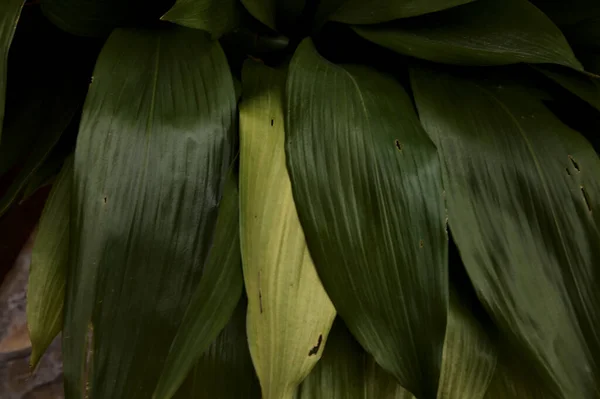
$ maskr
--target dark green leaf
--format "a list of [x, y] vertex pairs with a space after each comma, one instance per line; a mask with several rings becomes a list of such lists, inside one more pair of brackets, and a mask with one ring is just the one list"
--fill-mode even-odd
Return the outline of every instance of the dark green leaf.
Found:
[[234, 29], [237, 25], [239, 21], [239, 4], [237, 0], [177, 0], [174, 5], [161, 19], [191, 28], [202, 29], [210, 33], [214, 37], [219, 37], [225, 33]]
[[73, 171], [73, 158], [68, 158], [53, 186], [41, 216], [32, 253], [27, 296], [27, 322], [30, 339], [32, 343], [32, 353], [30, 359], [30, 367], [34, 368], [47, 348], [62, 328], [65, 289], [69, 256], [70, 213]]
[[7, 80], [7, 65], [9, 50], [17, 24], [24, 2], [24, 0], [3, 0], [0, 6], [0, 137], [1, 137], [5, 108], [5, 99]]
[[330, 19], [334, 21], [350, 24], [372, 24], [431, 13], [471, 2], [472, 0], [327, 0], [319, 2], [319, 13], [323, 14], [329, 11]]
[[248, 338], [246, 334], [246, 316], [247, 300], [244, 294], [227, 325], [204, 353], [175, 397], [175, 399], [205, 398], [224, 399], [261, 399], [260, 386], [253, 367], [248, 348]]
[[248, 334], [250, 351], [261, 386], [264, 399], [291, 399], [297, 387], [321, 357], [335, 314], [335, 310], [319, 279], [307, 247], [302, 227], [299, 221], [285, 164], [284, 100], [285, 74], [255, 62], [244, 63], [242, 74], [244, 97], [240, 107], [240, 213], [241, 245], [245, 285], [248, 296]]
[[[67, 286], [63, 348], [66, 396], [70, 398], [82, 398], [88, 381], [91, 398], [148, 399], [154, 391], [171, 342], [183, 317], [192, 293], [199, 281], [212, 240], [224, 178], [231, 163], [236, 101], [232, 79], [223, 50], [202, 31], [172, 26], [156, 30], [116, 30], [110, 37], [100, 55], [84, 109], [76, 148], [74, 169], [73, 250]], [[94, 331], [89, 343], [94, 351], [89, 366], [83, 364], [88, 326]]]
[[212, 245], [202, 278], [192, 297], [176, 336], [172, 344], [159, 382], [153, 397], [160, 399], [170, 399], [207, 348], [229, 321], [242, 293], [243, 281], [239, 240], [239, 199], [236, 179], [231, 172], [226, 183], [220, 207]]
[[414, 397], [399, 385], [393, 377], [381, 369], [370, 355], [365, 352], [348, 331], [342, 320], [338, 318], [334, 323], [321, 360], [300, 386], [296, 395], [296, 399], [410, 399]]
[[599, 394], [600, 316], [600, 271], [597, 267], [600, 255], [600, 160], [588, 142], [577, 132], [569, 128], [553, 115], [535, 95], [528, 95], [525, 88], [519, 90], [415, 68], [410, 74], [422, 124], [436, 144], [442, 160], [450, 226], [466, 268], [479, 297], [506, 337], [516, 343], [523, 357], [534, 364], [534, 371], [544, 376], [547, 385], [567, 398], [593, 398]]
[[479, 65], [499, 65], [523, 62], [532, 63], [555, 63], [578, 69], [582, 69], [562, 33], [544, 14], [526, 0], [478, 0], [471, 3], [444, 11], [407, 20], [400, 20], [380, 25], [366, 26], [355, 26], [355, 31], [366, 39], [397, 52], [423, 59], [450, 64]]
[[251, 15], [267, 26], [274, 30], [281, 29], [285, 30], [289, 29], [289, 25], [296, 24], [304, 9], [305, 5], [305, 0], [240, 0]]
[[600, 77], [596, 77], [584, 74], [565, 68], [550, 66], [544, 66], [542, 67], [536, 67], [536, 69], [557, 83], [594, 107], [600, 111]]
[[133, 25], [156, 21], [172, 4], [173, 0], [41, 0], [42, 10], [49, 20], [61, 29], [73, 34], [83, 36], [101, 37], [109, 35], [114, 28], [126, 25]]
[[297, 49], [291, 64], [287, 83], [286, 152], [294, 197], [309, 249], [322, 282], [334, 305], [354, 336], [385, 370], [393, 374], [403, 386], [422, 399], [436, 397], [447, 314], [447, 242], [439, 160], [434, 146], [420, 126], [409, 98], [400, 84], [393, 79], [365, 67], [342, 67], [329, 63], [317, 53], [311, 41], [307, 38]]

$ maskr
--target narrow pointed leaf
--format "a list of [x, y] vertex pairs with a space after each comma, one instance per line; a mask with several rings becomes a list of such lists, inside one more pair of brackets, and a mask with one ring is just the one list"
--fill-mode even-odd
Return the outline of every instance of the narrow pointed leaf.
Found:
[[69, 158], [65, 163], [53, 186], [41, 216], [32, 252], [27, 295], [27, 322], [32, 348], [30, 363], [31, 369], [35, 368], [39, 360], [47, 348], [62, 328], [65, 288], [69, 256], [70, 213], [73, 170], [73, 159]]
[[531, 360], [536, 372], [544, 376], [546, 384], [567, 398], [597, 396], [599, 392], [600, 319], [599, 296], [600, 272], [597, 267], [600, 255], [600, 160], [591, 145], [577, 132], [569, 128], [553, 115], [535, 95], [528, 95], [526, 89], [516, 90], [427, 70], [415, 69], [410, 74], [422, 123], [437, 145], [443, 163], [445, 188], [448, 202], [449, 222], [463, 261], [479, 297], [507, 338], [517, 343], [523, 358]]
[[158, 399], [170, 399], [207, 348], [229, 321], [242, 293], [243, 281], [239, 240], [239, 214], [237, 180], [230, 171], [224, 190], [223, 197], [220, 205], [215, 234], [203, 276], [191, 299], [177, 334], [172, 344], [159, 383], [153, 396]]
[[448, 322], [444, 347], [442, 368], [437, 397], [439, 399], [459, 399], [463, 398], [476, 399], [483, 399], [496, 367], [497, 359], [495, 347], [483, 328], [469, 310], [467, 306], [461, 302], [456, 293], [451, 292]]
[[251, 15], [264, 24], [274, 30], [282, 29], [284, 30], [297, 22], [303, 11], [305, 6], [305, 0], [240, 0]]
[[0, 137], [1, 139], [5, 108], [5, 100], [7, 80], [7, 66], [9, 50], [17, 24], [24, 2], [24, 0], [3, 0], [2, 4], [0, 4]]
[[385, 22], [397, 19], [411, 17], [431, 13], [471, 2], [472, 0], [366, 0], [327, 0], [321, 2], [319, 6], [322, 9], [328, 9], [332, 11], [331, 20], [349, 24], [371, 24]]
[[192, 370], [185, 382], [176, 394], [175, 399], [205, 398], [226, 399], [261, 399], [260, 386], [253, 367], [248, 347], [248, 341], [246, 331], [246, 318], [247, 300], [244, 294], [226, 326], [203, 354]]
[[321, 360], [302, 383], [297, 392], [296, 399], [410, 399], [414, 398], [410, 393], [402, 388], [393, 377], [381, 369], [370, 355], [368, 355], [352, 336], [339, 317], [334, 323], [325, 349]]
[[557, 83], [594, 107], [600, 111], [600, 77], [596, 77], [587, 75], [564, 68], [560, 68], [551, 66], [539, 66], [536, 69]]
[[242, 78], [245, 96], [240, 106], [240, 212], [242, 257], [245, 283], [248, 299], [248, 336], [251, 356], [260, 381], [264, 399], [287, 399], [292, 397], [297, 387], [321, 357], [335, 314], [335, 310], [321, 284], [309, 253], [298, 217], [285, 164], [283, 103], [285, 83], [285, 73], [248, 61], [244, 66]]
[[366, 26], [355, 26], [355, 32], [369, 40], [399, 53], [437, 62], [466, 65], [500, 65], [524, 62], [531, 63], [553, 63], [567, 66], [577, 69], [582, 69], [562, 33], [542, 12], [525, 0], [478, 0], [471, 3], [437, 13], [414, 18], [409, 20], [400, 20], [380, 25]]
[[321, 279], [338, 312], [354, 336], [382, 367], [396, 377], [402, 386], [421, 398], [435, 398], [440, 369], [447, 313], [447, 242], [440, 166], [435, 147], [420, 126], [408, 95], [397, 81], [368, 68], [335, 66], [321, 57], [310, 40], [305, 40], [297, 49], [291, 64], [287, 83], [286, 150], [294, 197], [310, 251]]
[[239, 4], [237, 0], [177, 0], [173, 6], [161, 19], [175, 23], [187, 27], [205, 30], [210, 33], [214, 37], [218, 37], [234, 29], [237, 25], [239, 21]]
[[[202, 275], [206, 258], [211, 245], [224, 178], [231, 163], [236, 101], [232, 79], [223, 50], [202, 31], [171, 26], [163, 29], [145, 30], [116, 30], [109, 38], [99, 57], [84, 109], [76, 148], [74, 169], [73, 250], [67, 286], [63, 348], [66, 397], [83, 398], [86, 384], [91, 398], [131, 399], [152, 397], [171, 342], [183, 317], [191, 296]], [[84, 363], [88, 325], [94, 330], [90, 341], [93, 353], [89, 366]]]

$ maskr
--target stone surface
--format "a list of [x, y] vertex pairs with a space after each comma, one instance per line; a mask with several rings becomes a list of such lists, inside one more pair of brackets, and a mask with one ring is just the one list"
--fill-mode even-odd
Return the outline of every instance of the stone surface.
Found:
[[0, 286], [0, 399], [64, 399], [62, 383], [62, 367], [60, 343], [60, 338], [55, 339], [40, 362], [36, 370], [31, 372], [29, 368], [29, 357], [31, 350], [31, 345], [28, 334], [25, 311], [27, 284], [33, 236], [23, 249], [14, 266]]

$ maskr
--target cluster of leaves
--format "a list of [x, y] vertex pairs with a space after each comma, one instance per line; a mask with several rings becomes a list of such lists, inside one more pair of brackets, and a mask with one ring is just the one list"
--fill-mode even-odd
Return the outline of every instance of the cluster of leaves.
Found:
[[36, 2], [5, 0], [0, 6], [0, 196], [0, 257], [8, 265], [39, 218], [32, 260], [27, 309], [34, 367], [51, 341], [62, 330], [66, 398], [244, 398], [284, 399], [353, 398], [512, 398], [600, 399], [600, 76], [600, 4], [595, 0], [367, 0], [43, 0]]

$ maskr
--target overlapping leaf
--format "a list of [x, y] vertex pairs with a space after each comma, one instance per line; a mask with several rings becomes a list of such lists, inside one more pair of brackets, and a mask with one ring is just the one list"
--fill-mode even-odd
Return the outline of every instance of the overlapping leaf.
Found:
[[177, 0], [173, 6], [161, 19], [173, 22], [187, 27], [205, 30], [215, 37], [220, 37], [221, 35], [234, 29], [239, 21], [239, 4], [237, 0]]
[[283, 399], [292, 398], [296, 388], [321, 357], [335, 314], [335, 310], [320, 282], [307, 247], [292, 195], [289, 177], [285, 165], [283, 100], [286, 74], [249, 61], [244, 66], [242, 78], [244, 98], [240, 106], [240, 205], [241, 245], [245, 285], [248, 296], [248, 336], [251, 356], [261, 384], [263, 399]]
[[522, 62], [535, 63], [554, 63], [578, 69], [583, 69], [560, 30], [539, 10], [526, 0], [478, 0], [471, 3], [440, 12], [410, 19], [370, 26], [355, 26], [355, 31], [365, 38], [380, 45], [400, 53], [432, 61], [452, 64], [475, 65], [502, 65]]
[[600, 160], [587, 141], [556, 118], [535, 95], [528, 95], [525, 88], [518, 90], [416, 68], [410, 74], [422, 123], [436, 144], [442, 160], [450, 224], [464, 263], [478, 295], [508, 340], [515, 342], [523, 360], [533, 364], [531, 371], [543, 377], [545, 385], [565, 398], [598, 396], [600, 340], [600, 301], [599, 294], [600, 272], [597, 268], [600, 252]]
[[371, 356], [367, 354], [351, 335], [339, 317], [334, 323], [322, 358], [317, 365], [300, 386], [295, 399], [410, 399], [415, 398], [400, 386], [393, 377], [381, 369]]
[[320, 2], [319, 7], [319, 15], [331, 14], [330, 19], [334, 21], [350, 24], [371, 24], [378, 23], [425, 14], [442, 10], [471, 2], [472, 0], [365, 0], [325, 0]]
[[447, 242], [439, 160], [434, 146], [420, 126], [409, 98], [400, 84], [391, 78], [364, 67], [342, 67], [329, 63], [318, 54], [308, 38], [300, 44], [291, 63], [287, 84], [286, 151], [294, 198], [310, 250], [322, 282], [340, 315], [354, 336], [385, 370], [393, 374], [403, 386], [420, 398], [436, 397], [447, 312]]
[[1, 136], [4, 117], [5, 105], [5, 99], [7, 80], [7, 66], [9, 49], [11, 44], [16, 27], [24, 2], [23, 0], [4, 0], [0, 6], [0, 138]]
[[30, 366], [34, 368], [50, 343], [62, 329], [65, 288], [69, 256], [70, 215], [73, 169], [73, 158], [68, 158], [53, 186], [43, 211], [35, 238], [30, 269], [27, 298], [27, 321], [30, 339], [32, 343], [32, 353], [30, 359]]
[[243, 399], [261, 399], [260, 386], [253, 367], [248, 347], [248, 341], [246, 331], [246, 320], [247, 298], [243, 295], [228, 323], [215, 340], [211, 344], [194, 367], [185, 382], [174, 397], [176, 399], [204, 398]]
[[[170, 399], [207, 348], [231, 318], [242, 293], [243, 281], [239, 240], [239, 199], [236, 179], [231, 172], [225, 186], [215, 230], [215, 235], [202, 278], [191, 299], [180, 327], [171, 347], [159, 382], [153, 398]], [[197, 375], [194, 379], [200, 378], [197, 364], [193, 373]], [[213, 350], [228, 350], [217, 346]], [[203, 384], [208, 383], [206, 379]]]
[[[182, 319], [193, 291], [203, 273], [203, 266], [211, 245], [224, 178], [231, 163], [236, 101], [234, 87], [225, 56], [217, 42], [210, 41], [205, 32], [185, 28], [169, 27], [155, 30], [117, 30], [111, 35], [100, 55], [85, 105], [75, 154], [72, 253], [67, 286], [63, 348], [66, 397], [75, 399], [84, 397], [84, 387], [89, 386], [89, 396], [95, 398], [130, 399], [151, 397], [164, 364], [169, 346]], [[88, 343], [93, 350], [89, 364], [85, 364], [87, 327], [94, 332]]]

